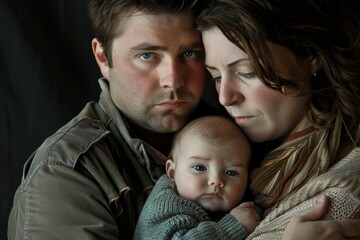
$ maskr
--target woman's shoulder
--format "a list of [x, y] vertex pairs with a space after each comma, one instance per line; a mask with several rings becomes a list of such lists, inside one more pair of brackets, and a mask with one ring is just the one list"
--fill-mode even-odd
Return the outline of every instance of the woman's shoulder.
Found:
[[331, 171], [343, 171], [344, 169], [348, 169], [348, 171], [353, 172], [353, 171], [360, 172], [360, 147], [355, 147], [343, 157], [335, 164], [328, 170]]

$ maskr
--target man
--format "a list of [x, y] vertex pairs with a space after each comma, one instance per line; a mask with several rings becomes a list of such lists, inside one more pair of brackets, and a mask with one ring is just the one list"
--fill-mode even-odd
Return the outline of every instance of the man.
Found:
[[9, 221], [8, 239], [94, 239], [131, 239], [139, 213], [154, 183], [164, 172], [164, 164], [171, 145], [173, 134], [184, 126], [189, 119], [197, 116], [189, 116], [194, 112], [200, 115], [209, 114], [212, 109], [203, 102], [199, 104], [203, 91], [206, 72], [203, 63], [204, 54], [200, 34], [194, 30], [193, 14], [199, 7], [196, 1], [179, 0], [167, 1], [148, 1], [129, 0], [109, 1], [90, 0], [89, 11], [96, 37], [92, 43], [93, 52], [104, 78], [99, 80], [102, 91], [99, 103], [89, 103], [78, 116], [45, 141], [25, 165], [23, 180], [14, 198], [14, 204]]

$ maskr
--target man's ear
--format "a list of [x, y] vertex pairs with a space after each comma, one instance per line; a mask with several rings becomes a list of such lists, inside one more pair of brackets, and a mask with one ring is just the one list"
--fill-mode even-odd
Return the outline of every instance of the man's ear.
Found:
[[172, 159], [168, 159], [166, 162], [165, 168], [166, 166], [166, 172], [169, 178], [172, 179], [174, 178], [175, 174], [175, 167], [176, 167], [175, 163]]
[[92, 50], [95, 57], [97, 63], [103, 76], [105, 79], [109, 79], [109, 72], [110, 68], [103, 48], [100, 42], [95, 38], [92, 41]]

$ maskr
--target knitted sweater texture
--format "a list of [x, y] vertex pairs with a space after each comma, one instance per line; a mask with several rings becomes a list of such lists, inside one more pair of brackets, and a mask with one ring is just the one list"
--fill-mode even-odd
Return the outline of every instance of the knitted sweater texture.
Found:
[[196, 239], [217, 240], [222, 239], [227, 240], [236, 239], [238, 240], [245, 239], [247, 235], [245, 229], [234, 217], [229, 214], [225, 214], [225, 216], [218, 221], [212, 221], [209, 215], [201, 206], [194, 202], [183, 198], [179, 196], [174, 183], [167, 175], [163, 175], [157, 182], [145, 204], [139, 218], [135, 232], [134, 239], [159, 239], [163, 240], [168, 239]]
[[360, 211], [360, 148], [355, 148], [350, 154], [330, 168], [326, 173], [322, 174], [311, 180], [294, 194], [282, 202], [264, 218], [254, 231], [247, 239], [272, 240], [281, 239], [282, 236], [288, 222], [295, 216], [314, 205], [316, 201], [316, 196], [321, 193], [325, 193], [330, 199], [330, 204], [329, 211], [323, 219], [328, 220], [336, 220], [352, 218], [360, 218], [359, 209]]

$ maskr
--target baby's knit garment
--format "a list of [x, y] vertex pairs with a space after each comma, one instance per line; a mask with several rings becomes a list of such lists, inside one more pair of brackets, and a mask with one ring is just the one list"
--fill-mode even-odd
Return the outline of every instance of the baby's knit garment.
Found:
[[226, 214], [218, 221], [213, 221], [205, 210], [198, 204], [179, 196], [174, 182], [165, 174], [157, 182], [145, 204], [139, 218], [135, 232], [134, 239], [147, 239], [152, 240], [157, 239], [161, 240], [172, 239], [221, 240], [219, 239], [229, 240], [234, 239], [238, 240], [245, 239], [247, 235], [245, 228], [230, 214]]

